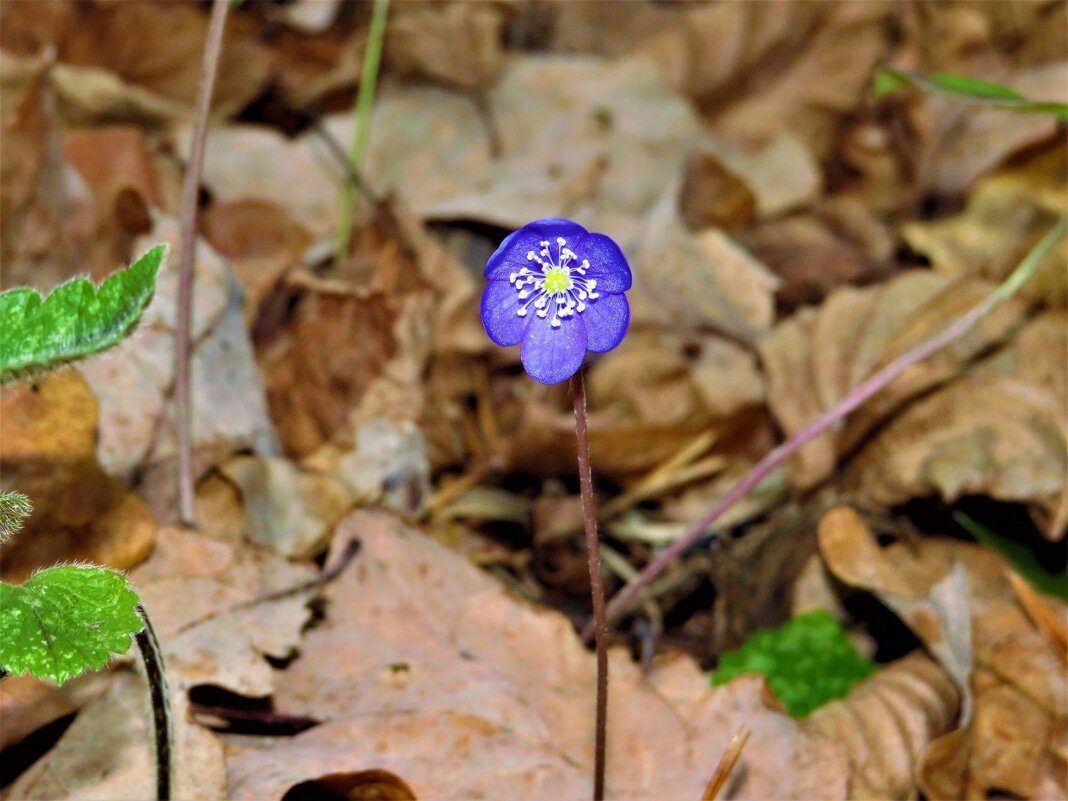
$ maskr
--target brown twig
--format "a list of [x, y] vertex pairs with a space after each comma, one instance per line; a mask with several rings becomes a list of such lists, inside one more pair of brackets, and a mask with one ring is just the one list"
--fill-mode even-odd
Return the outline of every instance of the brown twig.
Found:
[[702, 795], [702, 801], [715, 801], [721, 794], [732, 771], [749, 739], [751, 733], [747, 726], [743, 724], [733, 736], [721, 757], [719, 762]]
[[214, 0], [209, 25], [202, 66], [190, 156], [184, 180], [181, 203], [181, 238], [179, 252], [179, 275], [175, 343], [175, 397], [178, 463], [179, 521], [190, 526], [195, 525], [195, 495], [192, 453], [192, 423], [190, 370], [191, 342], [197, 202], [204, 155], [208, 118], [230, 0]]
[[[804, 446], [845, 417], [907, 370], [961, 337], [1015, 293], [1035, 271], [1060, 238], [1068, 231], [1068, 215], [1063, 215], [1059, 221], [1027, 255], [1008, 278], [983, 301], [934, 336], [903, 354], [857, 386], [832, 408], [819, 416], [771, 452], [751, 470], [703, 517], [692, 525], [681, 537], [670, 544], [612, 599], [607, 608], [607, 620], [612, 621], [626, 611], [641, 589], [645, 587], [673, 561], [709, 532], [710, 528], [733, 506]], [[582, 633], [587, 643], [595, 633], [589, 624]]]
[[594, 789], [593, 794], [594, 801], [600, 801], [604, 798], [606, 755], [608, 671], [607, 652], [607, 627], [604, 591], [600, 565], [599, 545], [592, 487], [592, 479], [588, 440], [588, 424], [583, 370], [581, 366], [574, 377], [572, 385], [575, 414], [580, 486], [586, 541], [588, 570], [590, 578], [597, 668], [595, 735]]

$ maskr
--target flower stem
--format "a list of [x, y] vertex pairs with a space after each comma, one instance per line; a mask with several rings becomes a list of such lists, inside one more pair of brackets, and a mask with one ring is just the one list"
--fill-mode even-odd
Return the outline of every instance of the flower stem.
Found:
[[[364, 151], [370, 128], [370, 119], [381, 58], [389, 4], [389, 0], [375, 0], [373, 8], [368, 41], [366, 45], [356, 103], [354, 107], [354, 126], [353, 139], [349, 156], [349, 163], [355, 173], [359, 174]], [[337, 227], [336, 260], [339, 264], [347, 257], [350, 243], [352, 219], [355, 205], [355, 185], [348, 181], [343, 184]]]
[[148, 615], [142, 604], [138, 604], [137, 612], [143, 622], [143, 628], [135, 637], [140, 650], [149, 686], [153, 715], [155, 748], [156, 752], [156, 780], [158, 801], [170, 801], [172, 788], [173, 756], [173, 726], [162, 653]]
[[605, 777], [608, 686], [607, 625], [604, 590], [600, 566], [599, 545], [592, 487], [591, 467], [589, 454], [586, 400], [583, 370], [581, 366], [574, 377], [572, 386], [575, 414], [581, 500], [583, 512], [588, 566], [590, 581], [597, 666], [595, 736], [594, 785], [593, 801], [601, 801], [604, 797]]
[[[614, 620], [627, 610], [640, 591], [658, 576], [671, 562], [698, 541], [736, 503], [805, 445], [841, 420], [915, 364], [924, 360], [965, 334], [996, 308], [1013, 296], [1034, 273], [1057, 242], [1068, 230], [1068, 215], [1063, 215], [1058, 222], [1033, 248], [1006, 279], [982, 302], [950, 324], [939, 333], [903, 354], [857, 386], [832, 408], [820, 415], [772, 451], [756, 465], [702, 518], [693, 524], [682, 536], [667, 547], [612, 599], [607, 608], [607, 620]], [[594, 632], [588, 625], [582, 634], [587, 643]]]
[[191, 150], [183, 185], [181, 203], [181, 235], [179, 253], [179, 275], [175, 339], [175, 380], [174, 387], [178, 459], [178, 514], [180, 522], [191, 526], [195, 524], [195, 494], [192, 455], [190, 358], [192, 347], [192, 317], [197, 203], [204, 156], [208, 118], [230, 0], [214, 0], [210, 19], [201, 72]]

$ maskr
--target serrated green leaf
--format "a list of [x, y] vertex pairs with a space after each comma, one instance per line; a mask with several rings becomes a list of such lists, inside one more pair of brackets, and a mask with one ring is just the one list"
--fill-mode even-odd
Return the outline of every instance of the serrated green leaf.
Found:
[[167, 245], [158, 245], [150, 250], [128, 268], [110, 276], [97, 288], [84, 276], [57, 287], [44, 299], [33, 289], [15, 289], [0, 293], [0, 330], [4, 331], [0, 345], [0, 383], [7, 383], [16, 379], [100, 352], [117, 344], [133, 330], [154, 294], [156, 277], [167, 250]]
[[61, 683], [88, 670], [101, 668], [109, 662], [113, 654], [122, 654], [129, 648], [131, 637], [142, 629], [142, 621], [137, 612], [138, 598], [123, 575], [103, 568], [88, 566], [60, 566], [37, 573], [21, 585], [0, 584], [0, 667], [12, 674], [28, 673]]
[[1037, 590], [1068, 603], [1068, 567], [1057, 573], [1047, 570], [1039, 561], [1034, 552], [1021, 542], [994, 531], [959, 511], [953, 513], [954, 519], [983, 546], [999, 552], [1007, 558], [1017, 572]]
[[4, 543], [9, 537], [21, 529], [23, 521], [32, 511], [32, 505], [29, 499], [21, 493], [12, 491], [0, 492], [0, 544]]
[[874, 92], [878, 98], [908, 86], [914, 86], [924, 91], [939, 93], [965, 101], [991, 105], [1019, 112], [1045, 114], [1061, 120], [1068, 120], [1068, 104], [1052, 101], [1041, 101], [1029, 99], [1012, 88], [974, 78], [948, 73], [937, 73], [923, 75], [886, 68], [875, 73]]
[[789, 713], [796, 717], [804, 717], [827, 702], [845, 696], [853, 685], [876, 672], [875, 666], [860, 655], [850, 641], [838, 620], [827, 611], [819, 609], [795, 617], [778, 629], [758, 631], [751, 636], [740, 649], [724, 654], [712, 676], [712, 685], [719, 686], [745, 673], [759, 673], [765, 676], [772, 691]]

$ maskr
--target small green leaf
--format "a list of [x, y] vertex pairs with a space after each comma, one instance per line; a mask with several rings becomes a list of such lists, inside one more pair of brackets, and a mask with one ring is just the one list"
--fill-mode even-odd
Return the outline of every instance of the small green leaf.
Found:
[[1012, 88], [974, 78], [948, 73], [934, 73], [927, 76], [883, 67], [875, 74], [873, 91], [878, 98], [910, 85], [925, 91], [948, 95], [964, 101], [996, 106], [1024, 113], [1046, 114], [1062, 120], [1068, 120], [1068, 104], [1054, 101], [1041, 101], [1029, 99]]
[[21, 529], [23, 521], [32, 511], [32, 505], [29, 499], [21, 493], [12, 491], [0, 492], [0, 544], [4, 543], [8, 538]]
[[1018, 573], [1039, 591], [1068, 603], [1068, 567], [1057, 573], [1047, 570], [1040, 562], [1033, 551], [1021, 542], [996, 532], [979, 523], [960, 511], [955, 511], [952, 517], [983, 546], [999, 552], [1006, 557]]
[[90, 669], [100, 669], [109, 662], [113, 654], [122, 654], [130, 647], [131, 636], [142, 630], [142, 622], [137, 610], [139, 600], [123, 575], [103, 568], [87, 566], [61, 566], [39, 572], [20, 585], [0, 584], [0, 667], [12, 674], [29, 673], [61, 683]]
[[33, 289], [15, 289], [0, 293], [0, 328], [4, 333], [0, 346], [0, 383], [7, 383], [35, 372], [54, 368], [62, 364], [94, 354], [117, 344], [133, 330], [154, 294], [156, 276], [166, 254], [167, 245], [158, 245], [150, 250], [128, 268], [111, 275], [97, 288], [84, 276], [57, 287], [44, 299]]
[[745, 673], [759, 673], [765, 676], [772, 691], [788, 712], [795, 717], [804, 717], [827, 702], [845, 696], [853, 685], [875, 673], [875, 666], [860, 655], [850, 641], [838, 620], [825, 610], [818, 609], [795, 617], [778, 629], [758, 631], [751, 636], [740, 649], [724, 654], [712, 676], [713, 685], [720, 686]]

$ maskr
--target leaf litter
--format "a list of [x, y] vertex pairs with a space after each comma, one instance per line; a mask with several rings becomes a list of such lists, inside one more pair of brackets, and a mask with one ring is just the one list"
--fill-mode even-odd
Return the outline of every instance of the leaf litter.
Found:
[[[127, 571], [158, 624], [178, 716], [178, 797], [265, 798], [306, 791], [422, 797], [585, 795], [592, 753], [593, 660], [573, 631], [587, 620], [569, 405], [562, 390], [522, 381], [516, 354], [490, 347], [477, 320], [478, 270], [506, 231], [552, 212], [619, 239], [635, 270], [632, 330], [620, 348], [589, 363], [590, 431], [608, 579], [617, 588], [715, 502], [748, 467], [887, 363], [981, 301], [1064, 212], [1065, 150], [1053, 121], [910, 91], [876, 99], [870, 85], [877, 67], [968, 75], [1047, 101], [1064, 101], [1063, 4], [720, 4], [394, 4], [349, 255], [329, 260], [355, 89], [367, 36], [367, 16], [343, 3], [301, 2], [238, 7], [228, 27], [203, 180], [194, 318], [194, 433], [199, 529], [173, 528], [173, 265], [166, 265], [142, 330], [114, 353], [29, 386], [3, 388], [3, 486], [30, 494], [36, 512], [4, 551], [4, 577], [24, 578], [47, 563], [88, 560]], [[736, 731], [751, 732], [725, 788], [728, 797], [955, 798], [998, 792], [1036, 798], [1064, 796], [1064, 610], [949, 521], [959, 509], [1061, 565], [1066, 530], [1064, 248], [1056, 249], [1023, 291], [964, 338], [912, 369], [809, 446], [721, 522], [719, 549], [688, 554], [653, 584], [616, 632], [609, 728], [610, 797], [700, 798]], [[150, 244], [173, 240], [207, 13], [196, 6], [12, 2], [1, 23], [4, 284], [47, 289], [82, 272], [100, 279]], [[148, 797], [153, 776], [140, 681], [128, 661], [59, 689], [18, 677], [0, 683], [5, 748], [76, 715], [55, 744], [6, 788], [7, 797]], [[755, 674], [712, 688], [706, 671], [752, 633], [818, 606], [833, 612], [879, 671], [841, 698], [796, 721]], [[363, 551], [329, 583], [312, 582], [356, 537]]]

